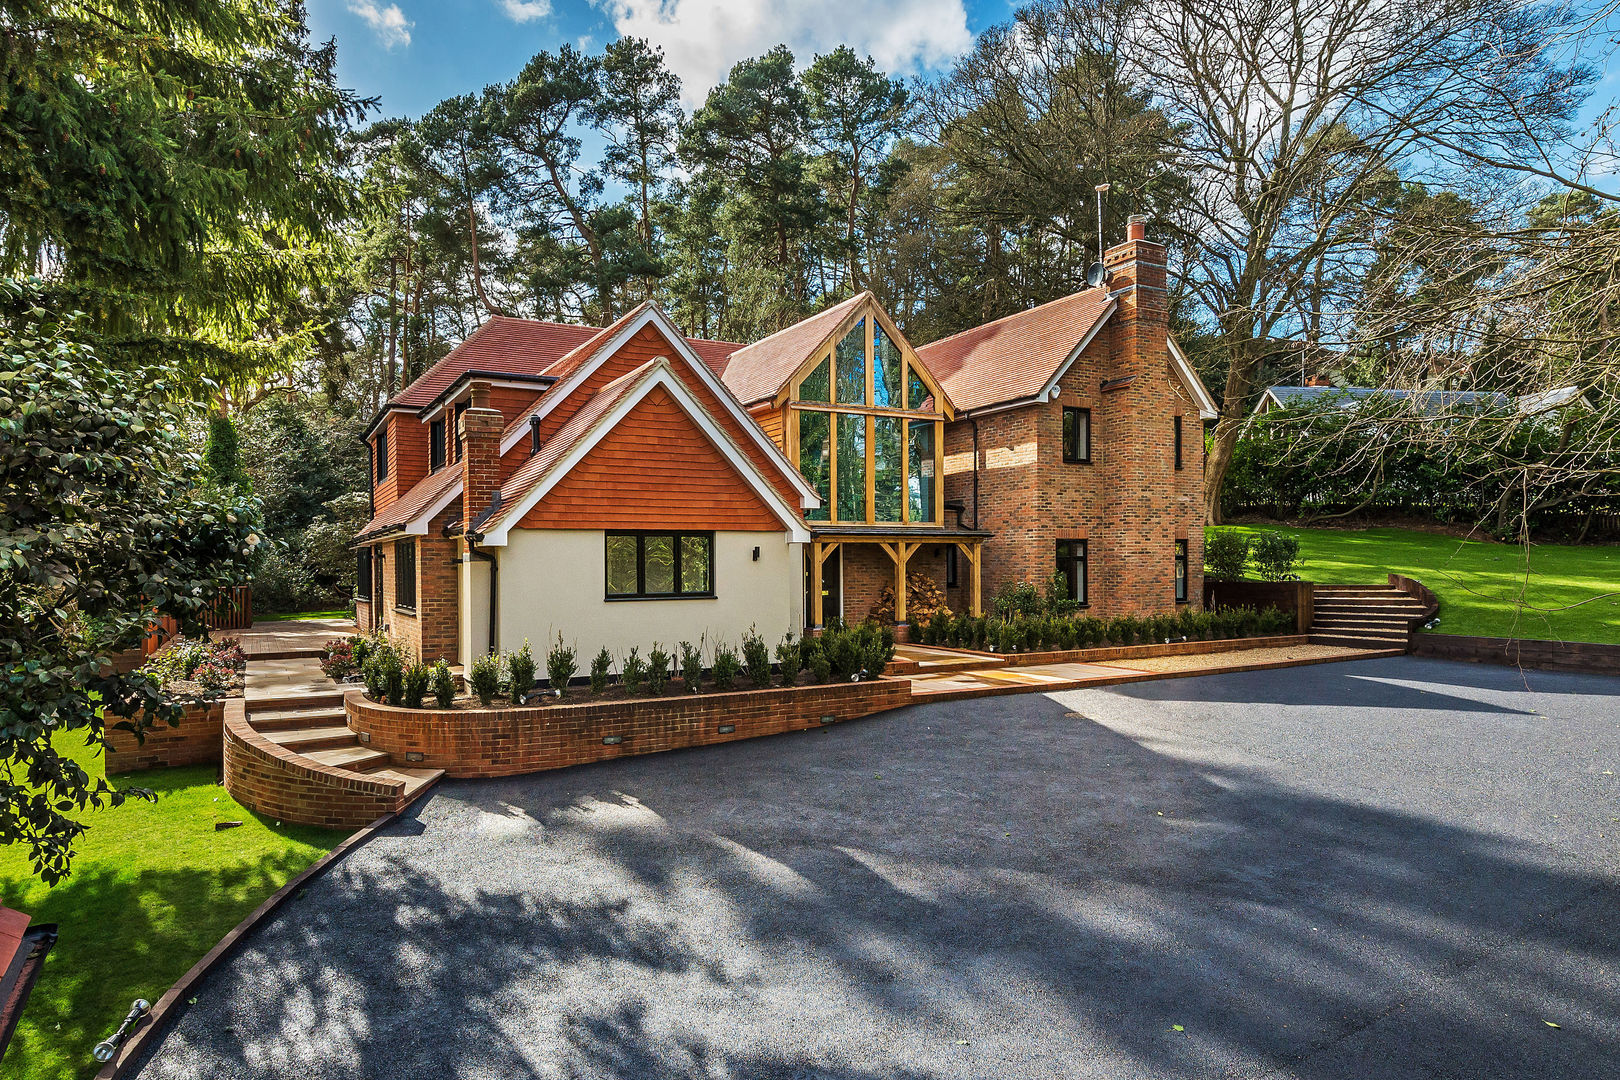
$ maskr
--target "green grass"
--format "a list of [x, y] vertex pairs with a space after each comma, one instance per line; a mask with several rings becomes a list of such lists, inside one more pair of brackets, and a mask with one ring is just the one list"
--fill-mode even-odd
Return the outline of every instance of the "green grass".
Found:
[[349, 618], [352, 614], [348, 608], [323, 611], [308, 611], [266, 614], [255, 616], [255, 621], [287, 621], [317, 619]]
[[[345, 837], [346, 833], [309, 827], [278, 826], [241, 807], [216, 783], [213, 765], [152, 771], [119, 779], [122, 785], [153, 789], [157, 803], [132, 799], [121, 807], [89, 813], [71, 877], [50, 889], [33, 877], [25, 854], [14, 847], [0, 850], [0, 902], [29, 914], [36, 923], [58, 923], [60, 934], [25, 1009], [6, 1057], [4, 1075], [15, 1080], [93, 1076], [92, 1045], [114, 1029], [137, 996], [155, 1002], [187, 969], [265, 898]], [[59, 735], [56, 746], [98, 777], [104, 773], [100, 755], [84, 746], [82, 735]], [[215, 832], [215, 821], [240, 820], [243, 826]]]
[[1302, 579], [1326, 583], [1382, 583], [1387, 572], [1401, 573], [1421, 581], [1436, 593], [1441, 602], [1439, 633], [1610, 643], [1620, 643], [1620, 546], [1531, 545], [1527, 554], [1523, 546], [1461, 540], [1448, 536], [1403, 529], [1305, 529], [1263, 526], [1232, 526], [1238, 532], [1276, 531], [1299, 537], [1302, 561], [1297, 572]]

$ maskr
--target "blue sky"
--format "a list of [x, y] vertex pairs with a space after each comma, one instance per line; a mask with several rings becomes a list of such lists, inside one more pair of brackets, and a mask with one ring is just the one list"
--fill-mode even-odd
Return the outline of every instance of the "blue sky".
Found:
[[894, 75], [935, 71], [968, 46], [975, 32], [1008, 18], [1015, 7], [1004, 0], [453, 0], [309, 0], [309, 22], [315, 40], [337, 37], [341, 83], [367, 96], [381, 96], [383, 115], [418, 115], [443, 98], [511, 79], [534, 53], [569, 43], [595, 50], [624, 34], [648, 38], [664, 48], [669, 65], [682, 76], [690, 109], [735, 62], [785, 41], [802, 61], [844, 42], [871, 56]]

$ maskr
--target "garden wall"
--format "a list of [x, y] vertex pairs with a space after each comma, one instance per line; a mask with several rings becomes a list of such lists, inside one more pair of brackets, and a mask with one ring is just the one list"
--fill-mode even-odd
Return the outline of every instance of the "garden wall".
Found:
[[[1303, 634], [1146, 644], [1142, 645], [1094, 647], [1074, 650], [1005, 654], [991, 653], [948, 647], [951, 652], [982, 656], [1004, 662], [1006, 666], [1020, 667], [1061, 663], [1084, 663], [1136, 659], [1165, 656], [1212, 654], [1252, 649], [1279, 648], [1308, 644], [1308, 636]], [[900, 668], [900, 674], [914, 674], [921, 670], [918, 664], [907, 664]], [[900, 666], [898, 659], [893, 666]]]
[[623, 757], [813, 729], [911, 704], [911, 683], [879, 679], [855, 683], [734, 691], [685, 696], [675, 693], [660, 698], [482, 709], [415, 710], [378, 704], [360, 695], [350, 695], [345, 703], [350, 726], [370, 748], [390, 753], [397, 763], [444, 769], [451, 777], [487, 777], [516, 775]]
[[248, 725], [242, 699], [230, 699], [226, 705], [223, 728], [224, 785], [233, 798], [250, 809], [280, 821], [348, 829], [359, 828], [403, 807], [404, 781], [376, 779], [322, 765], [300, 757], [265, 738]]
[[1446, 659], [1497, 664], [1546, 670], [1620, 675], [1620, 645], [1592, 643], [1547, 641], [1437, 634], [1417, 634], [1413, 636], [1411, 650], [1414, 655]]
[[144, 741], [138, 742], [133, 734], [112, 727], [119, 719], [110, 716], [106, 732], [105, 769], [109, 775], [166, 767], [220, 762], [222, 755], [222, 731], [226, 698], [185, 705], [179, 725], [172, 727], [160, 720], [146, 731]]
[[1296, 633], [1308, 633], [1314, 618], [1314, 595], [1315, 583], [1302, 581], [1273, 582], [1244, 580], [1222, 581], [1206, 579], [1204, 586], [1206, 609], [1241, 607], [1251, 607], [1258, 610], [1270, 608], [1285, 611], [1295, 615]]

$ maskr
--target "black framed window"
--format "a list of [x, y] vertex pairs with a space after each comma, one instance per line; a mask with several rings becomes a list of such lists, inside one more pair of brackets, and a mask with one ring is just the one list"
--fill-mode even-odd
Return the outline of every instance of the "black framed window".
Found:
[[1064, 578], [1067, 598], [1081, 605], [1088, 605], [1088, 561], [1087, 540], [1057, 540], [1056, 545], [1056, 564], [1058, 573]]
[[1183, 469], [1183, 419], [1180, 415], [1173, 417], [1174, 465], [1175, 469], [1179, 470]]
[[1063, 461], [1073, 463], [1091, 463], [1091, 414], [1089, 409], [1065, 406], [1062, 411]]
[[1175, 583], [1175, 602], [1184, 603], [1188, 601], [1188, 540], [1176, 540], [1175, 545], [1174, 567]]
[[953, 545], [946, 548], [946, 588], [959, 587], [959, 569], [958, 565], [959, 549]]
[[452, 420], [454, 427], [454, 445], [455, 451], [454, 460], [458, 462], [462, 459], [464, 440], [461, 422], [463, 414], [469, 406], [469, 403], [464, 402], [455, 404], [453, 411]]
[[442, 417], [430, 422], [430, 471], [436, 471], [446, 464], [446, 420]]
[[395, 542], [395, 608], [415, 612], [417, 604], [417, 591], [416, 582], [417, 554], [415, 541], [406, 541]]
[[388, 437], [386, 428], [378, 433], [374, 441], [375, 463], [375, 478], [377, 483], [383, 482], [388, 477]]
[[606, 598], [610, 600], [632, 599], [713, 597], [714, 593], [714, 538], [712, 533], [609, 532], [605, 536], [605, 562]]
[[357, 562], [357, 587], [356, 591], [357, 599], [367, 601], [372, 600], [372, 551], [370, 547], [362, 547], [356, 550]]

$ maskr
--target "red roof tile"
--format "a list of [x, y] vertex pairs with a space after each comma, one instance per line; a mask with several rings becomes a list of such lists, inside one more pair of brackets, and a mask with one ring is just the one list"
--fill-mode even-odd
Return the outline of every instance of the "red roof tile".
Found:
[[732, 353], [723, 369], [716, 369], [726, 384], [743, 404], [748, 405], [776, 395], [801, 364], [810, 357], [811, 351], [834, 330], [839, 322], [857, 305], [871, 296], [864, 292]]
[[968, 411], [1031, 397], [1040, 392], [1079, 343], [1092, 331], [1110, 307], [1105, 289], [1089, 289], [916, 348], [917, 356], [938, 380], [957, 410]]
[[461, 482], [461, 469], [454, 465], [448, 465], [430, 474], [411, 488], [408, 492], [374, 517], [358, 533], [362, 537], [403, 527]]

